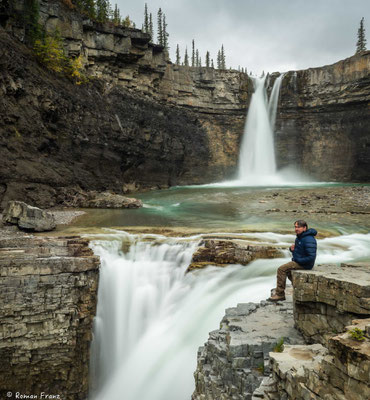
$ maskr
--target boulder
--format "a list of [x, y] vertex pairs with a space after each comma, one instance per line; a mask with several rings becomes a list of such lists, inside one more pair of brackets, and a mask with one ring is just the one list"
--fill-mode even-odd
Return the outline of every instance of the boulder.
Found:
[[134, 198], [130, 198], [120, 195], [108, 192], [96, 193], [98, 192], [89, 192], [87, 198], [81, 200], [80, 207], [93, 208], [138, 208], [142, 207], [142, 201]]
[[6, 224], [17, 225], [20, 229], [30, 231], [40, 232], [45, 231], [49, 231], [55, 229], [56, 225], [53, 215], [39, 208], [31, 206], [23, 202], [19, 201], [9, 201], [4, 211], [3, 216], [3, 223]]

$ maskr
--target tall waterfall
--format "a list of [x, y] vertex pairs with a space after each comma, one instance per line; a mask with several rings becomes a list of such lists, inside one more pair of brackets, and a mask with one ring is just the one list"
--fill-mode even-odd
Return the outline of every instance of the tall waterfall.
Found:
[[[117, 231], [103, 236], [100, 240], [95, 240], [92, 245], [94, 251], [101, 259], [97, 314], [95, 319], [94, 334], [91, 352], [91, 373], [90, 400], [189, 400], [194, 389], [193, 373], [196, 368], [197, 349], [207, 340], [208, 332], [217, 328], [226, 308], [241, 302], [259, 301], [267, 297], [275, 283], [276, 267], [288, 261], [288, 253], [285, 259], [257, 260], [244, 267], [236, 265], [225, 268], [211, 267], [189, 274], [185, 273], [199, 238], [167, 238], [153, 235], [139, 236]], [[356, 257], [370, 257], [370, 234], [356, 234], [320, 240], [317, 263], [348, 261]], [[266, 243], [287, 247], [293, 242], [295, 236], [270, 233], [251, 233], [243, 236], [258, 238], [261, 244]]]
[[254, 83], [255, 91], [253, 94], [247, 116], [241, 147], [239, 161], [239, 175], [238, 180], [245, 184], [259, 184], [264, 183], [269, 184], [274, 183], [274, 178], [276, 178], [276, 165], [273, 134], [276, 116], [279, 93], [283, 75], [281, 75], [275, 80], [269, 101], [265, 86], [266, 76], [261, 78], [254, 78]]

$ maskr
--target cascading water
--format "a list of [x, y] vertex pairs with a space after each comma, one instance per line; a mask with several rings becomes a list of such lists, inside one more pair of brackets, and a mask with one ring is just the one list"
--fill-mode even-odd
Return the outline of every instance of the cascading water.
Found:
[[[217, 327], [226, 307], [235, 306], [238, 302], [259, 301], [268, 296], [270, 288], [274, 286], [276, 267], [289, 259], [288, 251], [285, 259], [257, 260], [244, 267], [236, 265], [225, 268], [211, 267], [192, 273], [184, 274], [200, 237], [168, 238], [157, 236], [140, 236], [116, 231], [93, 242], [92, 246], [95, 253], [101, 257], [101, 264], [97, 316], [95, 322], [91, 359], [91, 400], [189, 400], [194, 389], [193, 373], [196, 367], [197, 348], [205, 342], [209, 332]], [[345, 262], [358, 258], [370, 258], [370, 234], [354, 234], [345, 236], [318, 240], [318, 262]], [[295, 236], [270, 233], [239, 234], [263, 243], [287, 247], [293, 242]]]
[[276, 165], [273, 134], [276, 116], [279, 93], [283, 75], [275, 79], [269, 102], [267, 95], [265, 86], [266, 76], [261, 78], [253, 78], [255, 90], [252, 97], [247, 116], [241, 147], [239, 161], [239, 172], [238, 181], [242, 184], [251, 185], [272, 184], [276, 183], [276, 179], [280, 180], [276, 173]]

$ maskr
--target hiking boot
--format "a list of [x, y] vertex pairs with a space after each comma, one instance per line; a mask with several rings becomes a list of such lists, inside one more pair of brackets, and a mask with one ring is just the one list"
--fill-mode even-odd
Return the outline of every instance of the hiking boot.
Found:
[[282, 301], [286, 299], [284, 294], [282, 295], [275, 294], [273, 295], [269, 298], [266, 300], [269, 301], [273, 302]]

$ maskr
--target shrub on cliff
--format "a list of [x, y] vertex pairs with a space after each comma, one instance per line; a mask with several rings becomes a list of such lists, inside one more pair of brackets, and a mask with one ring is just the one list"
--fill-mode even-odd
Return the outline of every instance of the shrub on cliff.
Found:
[[73, 80], [77, 84], [79, 84], [87, 82], [87, 78], [83, 73], [82, 55], [73, 59], [67, 57], [64, 52], [63, 41], [57, 31], [54, 36], [45, 35], [41, 38], [34, 41], [34, 50], [37, 57], [41, 63], [49, 69], [59, 74], [63, 74]]

